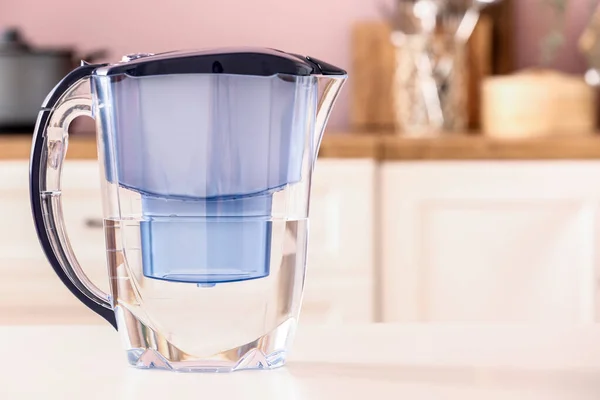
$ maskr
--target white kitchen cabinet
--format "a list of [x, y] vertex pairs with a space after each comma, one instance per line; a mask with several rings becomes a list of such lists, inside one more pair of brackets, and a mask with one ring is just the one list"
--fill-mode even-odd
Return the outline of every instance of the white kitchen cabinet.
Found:
[[385, 322], [413, 321], [426, 322], [554, 322], [579, 323], [599, 320], [597, 299], [599, 256], [600, 162], [555, 161], [551, 162], [479, 162], [388, 162], [381, 166], [382, 263], [383, 313]]
[[[370, 322], [374, 317], [373, 238], [375, 230], [373, 223], [376, 163], [369, 159], [322, 159], [317, 162], [313, 183], [307, 279], [302, 317], [303, 323], [327, 323]], [[0, 228], [0, 273], [4, 277], [0, 282], [0, 323], [58, 323], [62, 322], [85, 323], [102, 323], [102, 319], [97, 317], [76, 299], [61, 283], [46, 260], [38, 241], [30, 210], [28, 182], [29, 166], [26, 160], [0, 162], [0, 217], [4, 221]], [[63, 210], [68, 234], [74, 251], [80, 263], [92, 281], [103, 290], [108, 291], [108, 284], [105, 260], [99, 169], [95, 161], [68, 160], [65, 164], [62, 181]]]
[[374, 241], [376, 230], [374, 214], [375, 204], [377, 163], [372, 159], [333, 159], [325, 158], [317, 161], [313, 177], [310, 216], [310, 228], [307, 279], [302, 316], [302, 322], [310, 321], [321, 323], [372, 322], [376, 317], [376, 307], [374, 286], [375, 264]]
[[[66, 321], [84, 323], [102, 321], [97, 318], [64, 287], [48, 263], [38, 241], [33, 222], [29, 198], [29, 166], [27, 160], [0, 162], [0, 217], [4, 221], [0, 228], [0, 273], [2, 277], [0, 284], [0, 323], [60, 323]], [[63, 172], [63, 209], [69, 237], [79, 261], [95, 284], [104, 290], [108, 290], [102, 228], [86, 222], [88, 220], [101, 221], [102, 213], [98, 175], [98, 169], [95, 162], [68, 161]]]

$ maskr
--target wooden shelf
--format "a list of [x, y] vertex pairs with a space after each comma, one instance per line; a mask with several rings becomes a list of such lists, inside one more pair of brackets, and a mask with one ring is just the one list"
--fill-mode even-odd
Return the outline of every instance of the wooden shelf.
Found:
[[381, 137], [380, 158], [386, 160], [539, 160], [600, 159], [600, 135], [562, 136], [553, 136], [537, 138], [506, 139], [492, 138], [479, 135], [467, 134], [454, 134], [442, 137], [423, 139], [405, 138], [397, 136]]
[[[32, 141], [32, 136], [25, 134], [15, 134], [13, 135], [0, 135], [0, 160], [16, 160], [29, 159], [31, 151]], [[70, 139], [67, 154], [67, 159], [97, 159], [97, 151], [95, 137], [90, 135], [86, 135], [79, 137], [73, 135]]]
[[[377, 158], [380, 144], [379, 138], [375, 135], [371, 135], [327, 134], [323, 139], [318, 157], [329, 158]], [[7, 160], [28, 159], [30, 156], [32, 140], [31, 135], [19, 134], [20, 135], [0, 135], [0, 160]], [[81, 136], [72, 135], [69, 140], [69, 145], [67, 153], [67, 159], [97, 159], [97, 152], [95, 136], [86, 134]]]
[[[540, 138], [500, 139], [471, 134], [450, 134], [445, 136], [426, 138], [412, 138], [389, 134], [371, 133], [326, 133], [321, 145], [319, 158], [370, 158], [393, 161], [460, 160], [587, 160], [600, 159], [600, 135], [573, 136], [561, 135]], [[32, 139], [29, 135], [0, 135], [0, 160], [29, 159]], [[97, 154], [95, 138], [89, 135], [79, 136], [74, 135], [70, 138], [67, 159], [97, 159]]]
[[559, 135], [536, 138], [504, 139], [486, 137], [478, 134], [450, 134], [442, 136], [423, 138], [416, 138], [406, 137], [394, 134], [372, 133], [350, 134], [337, 133], [325, 135], [320, 156], [345, 158], [350, 157], [372, 157], [381, 160], [397, 161], [440, 160], [581, 160], [600, 159], [600, 135]]

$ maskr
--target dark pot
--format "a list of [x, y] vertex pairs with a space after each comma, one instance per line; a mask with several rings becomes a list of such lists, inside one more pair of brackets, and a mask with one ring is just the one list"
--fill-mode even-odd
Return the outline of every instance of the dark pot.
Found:
[[74, 49], [67, 48], [59, 49], [48, 49], [34, 48], [26, 43], [17, 29], [12, 28], [4, 31], [0, 38], [0, 132], [32, 132], [41, 106], [46, 96], [58, 82], [82, 60], [90, 62], [105, 57], [106, 51], [99, 51], [86, 55], [78, 55]]

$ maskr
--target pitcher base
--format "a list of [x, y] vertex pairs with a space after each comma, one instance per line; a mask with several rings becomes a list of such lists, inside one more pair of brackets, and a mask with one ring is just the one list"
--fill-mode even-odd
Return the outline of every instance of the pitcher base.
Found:
[[296, 318], [291, 317], [282, 322], [271, 331], [256, 339], [233, 348], [216, 353], [200, 354], [190, 354], [176, 346], [163, 335], [134, 317], [132, 313], [125, 307], [117, 306], [115, 310], [119, 327], [126, 327], [130, 329], [119, 329], [126, 342], [127, 360], [132, 367], [143, 369], [155, 369], [179, 372], [231, 372], [243, 370], [267, 370], [282, 367], [285, 363], [288, 350], [292, 343], [296, 328]]
[[[153, 349], [134, 349], [128, 350], [127, 355], [129, 363], [133, 367], [141, 369], [152, 369], [167, 370], [177, 372], [191, 372], [222, 373], [233, 372], [243, 370], [262, 370], [275, 369], [285, 365], [286, 355], [286, 351], [279, 351], [266, 355], [260, 348], [252, 348], [245, 353], [237, 360], [220, 360], [212, 358], [206, 360], [180, 361], [175, 362], [169, 361], [159, 353]], [[215, 355], [215, 358], [224, 357], [232, 351], [242, 350], [242, 346], [238, 349], [233, 349], [222, 354]]]

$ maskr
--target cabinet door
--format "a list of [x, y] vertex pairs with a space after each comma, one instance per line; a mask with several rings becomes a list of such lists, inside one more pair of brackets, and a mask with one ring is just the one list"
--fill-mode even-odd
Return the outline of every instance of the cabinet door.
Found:
[[[35, 230], [31, 212], [29, 194], [29, 163], [25, 160], [0, 162], [2, 177], [0, 184], [0, 217], [4, 221], [0, 228], [0, 275], [2, 279], [0, 286], [0, 323], [74, 323], [101, 322], [100, 318], [78, 301], [63, 285], [50, 266], [41, 248]], [[108, 291], [108, 279], [104, 246], [104, 236], [102, 226], [98, 226], [97, 222], [102, 222], [101, 197], [97, 162], [93, 161], [76, 161], [68, 160], [64, 167], [62, 181], [63, 215], [71, 245], [80, 263], [91, 280], [104, 291]]]
[[598, 210], [600, 203], [600, 162], [433, 162], [429, 163], [389, 163], [382, 166], [383, 288], [384, 317], [386, 321], [469, 322], [585, 322], [597, 320]]
[[[102, 223], [102, 208], [98, 166], [95, 161], [67, 161], [64, 167], [61, 181], [62, 189], [63, 217], [65, 221], [68, 236], [78, 256], [93, 258], [104, 258], [104, 242], [102, 229], [97, 226]], [[0, 214], [4, 222], [0, 228], [0, 258], [34, 258], [45, 259], [36, 235], [31, 213], [29, 193], [29, 166], [27, 161], [0, 162], [0, 170], [3, 178], [0, 184]]]
[[309, 239], [307, 280], [303, 305], [302, 318], [303, 323], [328, 323], [369, 322], [374, 319], [373, 285], [374, 281], [373, 247], [375, 231], [373, 213], [376, 163], [369, 159], [318, 159], [313, 176], [310, 211], [310, 234]]
[[[302, 316], [303, 323], [370, 322], [374, 317], [373, 287], [373, 239], [375, 230], [373, 215], [375, 163], [371, 160], [340, 160], [324, 159], [318, 161], [313, 178], [307, 279]], [[0, 163], [3, 179], [0, 183], [0, 215], [5, 222], [0, 228], [0, 272], [4, 278], [0, 294], [1, 314], [0, 323], [42, 323], [53, 322], [84, 323], [101, 321], [64, 288], [50, 267], [42, 252], [34, 229], [29, 203], [28, 180], [28, 163], [24, 161]], [[95, 161], [69, 161], [65, 164], [62, 181], [63, 211], [68, 235], [77, 258], [92, 281], [103, 290], [108, 290], [104, 238], [101, 223], [102, 213], [98, 166]]]
[[75, 298], [61, 282], [47, 262], [36, 259], [0, 259], [0, 272], [2, 276], [0, 283], [0, 325], [9, 324], [99, 324], [105, 324], [104, 320], [98, 316]]
[[0, 218], [3, 222], [0, 226], [0, 268], [3, 268], [7, 261], [14, 259], [27, 258], [34, 258], [44, 263], [45, 259], [36, 235], [31, 210], [29, 192], [29, 166], [27, 161], [6, 161], [0, 162], [0, 174], [2, 178], [0, 182]]

